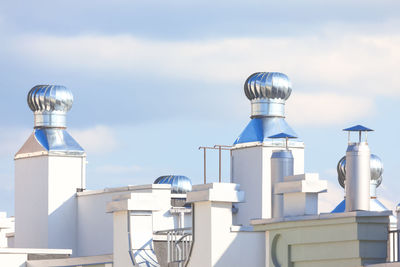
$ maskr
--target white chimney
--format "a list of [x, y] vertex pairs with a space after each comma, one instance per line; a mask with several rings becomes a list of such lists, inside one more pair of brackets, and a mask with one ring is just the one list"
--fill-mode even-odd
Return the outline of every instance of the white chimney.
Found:
[[34, 131], [19, 151], [15, 155], [15, 238], [15, 246], [27, 248], [45, 248], [76, 249], [77, 235], [76, 222], [77, 217], [76, 191], [85, 189], [86, 152], [80, 146], [69, 134], [66, 130], [66, 114], [72, 108], [73, 97], [71, 91], [64, 86], [54, 85], [39, 85], [32, 88], [28, 94], [28, 105], [34, 113]]
[[[349, 135], [348, 147], [346, 153], [346, 163], [345, 167], [346, 171], [346, 182], [345, 186], [346, 194], [346, 211], [370, 210], [370, 189], [371, 175], [370, 160], [371, 156], [369, 147], [366, 138], [363, 142], [361, 136], [362, 132], [368, 133], [367, 132], [372, 130], [360, 125], [349, 128], [343, 130], [348, 131]], [[350, 142], [350, 132], [359, 132], [359, 138], [358, 142]]]
[[[244, 85], [244, 90], [247, 97], [251, 102], [251, 120], [247, 126], [234, 143], [231, 155], [231, 182], [240, 184], [241, 190], [245, 191], [246, 195], [246, 201], [242, 203], [237, 204], [238, 211], [233, 218], [235, 224], [249, 225], [251, 219], [272, 217], [272, 192], [271, 169], [271, 158], [273, 151], [283, 146], [283, 142], [279, 140], [274, 140], [269, 137], [283, 132], [297, 137], [297, 135], [285, 120], [285, 114], [284, 112], [285, 102], [289, 97], [292, 91], [290, 79], [284, 74], [275, 72], [259, 72], [251, 75], [246, 81]], [[297, 140], [289, 142], [288, 146], [293, 154], [294, 161], [293, 174], [299, 174], [304, 173], [304, 142]]]

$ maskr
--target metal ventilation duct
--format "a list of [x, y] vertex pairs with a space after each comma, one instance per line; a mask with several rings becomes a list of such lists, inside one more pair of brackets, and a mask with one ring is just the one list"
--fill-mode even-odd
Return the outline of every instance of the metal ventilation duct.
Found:
[[34, 113], [35, 119], [35, 128], [45, 127], [48, 128], [66, 128], [66, 113], [71, 109], [73, 102], [73, 96], [71, 91], [65, 87], [60, 85], [37, 85], [30, 90], [27, 97], [27, 101], [30, 108]]
[[[292, 176], [294, 173], [294, 159], [291, 150], [277, 150], [273, 152], [271, 158], [271, 185], [273, 189], [276, 184], [284, 181], [284, 177], [288, 176]], [[282, 194], [278, 195], [277, 194], [273, 194], [271, 199], [272, 203], [272, 218], [278, 218], [283, 217], [284, 201]]]
[[285, 74], [277, 72], [258, 72], [249, 76], [244, 85], [244, 90], [247, 97], [252, 102], [252, 118], [265, 117], [284, 117], [284, 108], [285, 102], [289, 97], [292, 90], [292, 86], [290, 80]]
[[27, 102], [29, 107], [34, 113], [34, 131], [19, 151], [15, 154], [15, 159], [40, 155], [51, 155], [59, 154], [63, 155], [67, 154], [72, 155], [85, 155], [85, 151], [66, 130], [66, 113], [72, 108], [73, 100], [73, 96], [71, 91], [65, 87], [60, 85], [37, 85], [30, 90], [27, 96]]
[[184, 194], [188, 192], [192, 191], [192, 183], [190, 179], [188, 177], [180, 175], [169, 175], [165, 176], [161, 176], [157, 178], [154, 182], [154, 184], [170, 184], [171, 186], [171, 193], [178, 194]]
[[[294, 136], [298, 136], [293, 129], [292, 129], [285, 120], [285, 101], [290, 97], [292, 90], [292, 86], [290, 80], [285, 74], [277, 72], [257, 72], [248, 77], [244, 84], [244, 91], [246, 96], [251, 102], [251, 120], [245, 129], [235, 141], [234, 144], [257, 142], [267, 143], [273, 141], [268, 137], [283, 132]], [[296, 145], [303, 142], [299, 140], [291, 142], [290, 146]]]
[[[384, 170], [382, 160], [376, 155], [371, 153], [370, 162], [371, 181], [370, 186], [370, 196], [375, 198], [376, 194], [376, 188], [380, 186], [384, 177], [382, 175]], [[337, 166], [338, 180], [338, 181], [342, 188], [345, 188], [346, 172], [346, 156], [345, 156], [340, 159]]]
[[[365, 135], [365, 141], [362, 141], [361, 136], [363, 132], [365, 133], [372, 130], [360, 125], [355, 126], [343, 130], [348, 132], [349, 136], [348, 145], [346, 153], [346, 163], [345, 167], [346, 171], [346, 185], [345, 189], [346, 193], [346, 211], [370, 210], [370, 182], [371, 178], [370, 159], [370, 151]], [[350, 142], [350, 132], [358, 132], [359, 136], [358, 142]]]

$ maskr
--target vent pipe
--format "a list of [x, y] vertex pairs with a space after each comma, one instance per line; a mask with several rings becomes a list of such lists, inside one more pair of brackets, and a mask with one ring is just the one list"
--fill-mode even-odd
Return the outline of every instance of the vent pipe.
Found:
[[274, 150], [271, 157], [271, 187], [273, 192], [271, 201], [272, 203], [271, 208], [272, 206], [272, 218], [278, 218], [283, 217], [284, 213], [283, 214], [284, 204], [283, 194], [275, 194], [274, 191], [275, 185], [284, 181], [284, 177], [288, 176], [292, 176], [294, 173], [294, 159], [292, 153], [288, 148], [288, 138], [298, 138], [296, 137], [285, 133], [281, 133], [276, 135], [270, 136], [271, 139], [282, 138], [286, 139], [286, 143], [285, 149], [279, 150]]
[[[346, 192], [346, 212], [361, 210], [370, 210], [370, 187], [371, 175], [370, 160], [371, 156], [369, 147], [367, 141], [367, 132], [374, 131], [361, 125], [357, 125], [343, 130], [348, 132], [349, 139], [348, 140], [348, 147], [346, 153], [346, 184], [345, 188]], [[358, 142], [350, 142], [350, 132], [359, 132], [359, 138]], [[362, 133], [365, 132], [365, 141], [362, 141]]]
[[[377, 188], [381, 185], [383, 178], [383, 164], [381, 158], [374, 154], [370, 154], [370, 170], [371, 174], [370, 191], [370, 197], [372, 198], [376, 198], [377, 196], [376, 192]], [[337, 167], [338, 177], [338, 181], [341, 187], [345, 189], [346, 173], [346, 156], [343, 156], [338, 163]]]

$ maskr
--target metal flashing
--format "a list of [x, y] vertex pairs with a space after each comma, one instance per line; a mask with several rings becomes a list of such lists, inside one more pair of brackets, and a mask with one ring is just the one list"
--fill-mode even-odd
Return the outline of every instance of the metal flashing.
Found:
[[64, 156], [64, 155], [77, 156], [85, 156], [86, 154], [84, 150], [75, 140], [65, 129], [55, 128], [36, 128], [25, 143], [21, 148], [15, 155], [14, 159], [47, 155]]
[[[273, 139], [269, 137], [272, 136], [282, 133], [282, 132], [292, 136], [298, 136], [295, 132], [287, 123], [284, 118], [278, 117], [264, 117], [262, 118], [253, 118], [248, 124], [244, 130], [236, 140], [235, 139], [234, 145], [243, 143], [256, 142], [273, 142]], [[301, 142], [300, 140], [296, 140], [295, 143]]]

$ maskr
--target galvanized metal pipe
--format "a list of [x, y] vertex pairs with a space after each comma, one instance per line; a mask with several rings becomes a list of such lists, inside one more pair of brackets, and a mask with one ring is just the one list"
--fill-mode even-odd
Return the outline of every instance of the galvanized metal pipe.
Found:
[[206, 184], [206, 148], [204, 148], [204, 184]]
[[[281, 150], [273, 151], [271, 158], [271, 187], [273, 192], [275, 185], [280, 182], [284, 182], [284, 177], [293, 175], [294, 171], [294, 161], [293, 156], [291, 150]], [[283, 217], [283, 208], [284, 206], [283, 195], [272, 194], [271, 202], [271, 206], [272, 210], [271, 214], [273, 218], [278, 218]]]
[[370, 210], [370, 182], [371, 178], [370, 163], [370, 150], [368, 144], [365, 142], [360, 142], [356, 143], [349, 143], [346, 153], [346, 211]]

